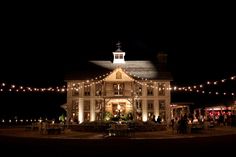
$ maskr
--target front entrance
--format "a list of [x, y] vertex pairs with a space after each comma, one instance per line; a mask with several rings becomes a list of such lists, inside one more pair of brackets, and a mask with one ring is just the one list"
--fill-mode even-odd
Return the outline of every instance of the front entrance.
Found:
[[110, 117], [111, 118], [115, 118], [120, 120], [121, 119], [127, 119], [127, 117], [128, 115], [133, 113], [133, 107], [130, 101], [126, 99], [110, 99], [110, 101], [109, 99], [105, 105], [105, 112], [107, 112]]
[[120, 117], [125, 115], [126, 111], [126, 104], [122, 102], [118, 103], [112, 103], [112, 113], [114, 117]]

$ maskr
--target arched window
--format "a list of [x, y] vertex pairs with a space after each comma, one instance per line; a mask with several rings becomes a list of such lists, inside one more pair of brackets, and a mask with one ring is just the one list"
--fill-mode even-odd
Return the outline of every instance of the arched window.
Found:
[[116, 79], [122, 79], [122, 73], [118, 71], [116, 74]]

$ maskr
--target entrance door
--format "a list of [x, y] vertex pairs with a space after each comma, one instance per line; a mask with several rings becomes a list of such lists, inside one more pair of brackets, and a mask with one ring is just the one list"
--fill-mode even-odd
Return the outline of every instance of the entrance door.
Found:
[[114, 116], [116, 116], [114, 115], [121, 117], [119, 116], [123, 116], [126, 112], [126, 104], [122, 102], [118, 102], [120, 103], [113, 103], [112, 106], [112, 112]]

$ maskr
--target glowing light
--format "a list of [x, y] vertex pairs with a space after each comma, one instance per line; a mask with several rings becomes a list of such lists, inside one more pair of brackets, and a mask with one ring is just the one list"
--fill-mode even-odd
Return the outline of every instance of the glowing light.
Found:
[[[82, 82], [82, 85], [83, 87], [80, 86], [79, 88], [73, 88], [69, 89], [70, 85], [66, 86], [68, 87], [67, 89], [65, 85], [63, 85], [63, 88], [58, 86], [55, 88], [52, 87], [48, 88], [37, 88], [20, 86], [16, 85], [9, 85], [11, 86], [7, 88], [5, 87], [0, 88], [0, 91], [8, 91], [13, 92], [11, 91], [19, 92], [23, 92], [28, 91], [26, 92], [37, 91], [43, 92], [48, 91], [62, 92], [66, 91], [73, 90], [79, 91], [78, 90], [83, 88], [84, 87], [90, 87], [94, 85], [95, 84], [102, 82], [104, 79], [98, 80], [96, 79], [106, 76], [117, 70], [117, 68], [109, 73], [95, 77], [94, 79], [87, 80], [84, 82]], [[156, 83], [155, 81], [149, 80], [146, 78], [141, 77], [135, 74], [132, 74], [127, 71], [124, 69], [118, 68], [129, 74], [136, 77], [140, 78], [145, 81], [149, 81], [147, 82], [140, 82], [134, 79], [133, 80], [139, 84], [150, 87], [155, 89], [162, 90], [172, 90], [172, 88], [171, 87], [167, 88], [158, 88], [157, 86], [149, 85], [148, 84], [153, 82]], [[197, 87], [203, 88], [203, 84], [201, 84], [199, 85], [190, 86], [184, 87], [173, 87], [174, 91], [176, 91], [176, 90], [188, 92], [187, 88], [190, 91], [192, 91], [191, 87], [192, 88], [197, 89]], [[217, 81], [207, 81], [207, 84], [217, 85], [218, 83], [216, 82], [222, 82], [222, 83], [228, 80], [228, 79], [233, 80], [235, 80], [236, 76], [233, 76], [226, 79], [222, 79]], [[230, 93], [226, 91], [223, 93], [222, 91], [222, 96], [223, 95], [229, 94], [234, 95], [234, 93]], [[211, 94], [217, 94], [215, 95], [221, 94], [221, 93], [216, 92], [212, 91], [208, 93]], [[205, 92], [198, 89], [196, 92], [200, 92], [205, 93]], [[72, 85], [75, 86], [81, 83], [73, 83]], [[5, 83], [1, 83], [2, 86], [6, 86], [6, 84]], [[83, 84], [87, 82], [88, 83], [90, 83], [85, 86]], [[19, 88], [20, 89], [15, 88], [18, 86]], [[97, 80], [98, 81], [93, 82], [95, 80]], [[91, 82], [89, 81], [93, 81]]]
[[118, 103], [117, 109], [120, 110], [121, 108], [121, 107]]
[[146, 119], [148, 119], [146, 114], [143, 115], [143, 120], [144, 122], [148, 120]]

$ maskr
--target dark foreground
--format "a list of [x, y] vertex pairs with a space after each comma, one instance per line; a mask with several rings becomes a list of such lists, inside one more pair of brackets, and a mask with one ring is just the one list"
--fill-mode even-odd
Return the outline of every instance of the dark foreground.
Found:
[[1, 153], [8, 156], [15, 155], [19, 156], [23, 155], [30, 156], [68, 156], [73, 155], [77, 156], [82, 154], [88, 156], [96, 155], [109, 156], [138, 156], [142, 155], [147, 156], [157, 156], [161, 155], [168, 156], [205, 156], [208, 154], [211, 156], [230, 155], [231, 153], [234, 157], [236, 150], [236, 134], [232, 135], [217, 136], [207, 137], [182, 138], [176, 139], [54, 139], [30, 138], [10, 137], [0, 136], [0, 143]]

